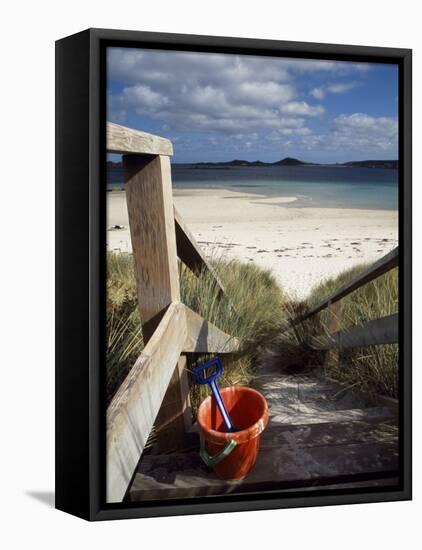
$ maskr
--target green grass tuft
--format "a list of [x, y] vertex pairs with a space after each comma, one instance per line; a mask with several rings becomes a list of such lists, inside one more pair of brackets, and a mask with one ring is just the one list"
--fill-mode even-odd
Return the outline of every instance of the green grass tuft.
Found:
[[[212, 264], [224, 286], [228, 299], [220, 298], [215, 279], [207, 270], [197, 276], [180, 263], [181, 299], [186, 305], [227, 333], [238, 338], [242, 346], [242, 353], [231, 356], [223, 356], [225, 370], [220, 386], [247, 385], [256, 376], [259, 359], [267, 349], [272, 349], [272, 356], [280, 368], [302, 368], [308, 365], [324, 364], [328, 375], [358, 390], [397, 397], [398, 391], [398, 345], [388, 345], [348, 350], [341, 353], [329, 353], [313, 352], [305, 345], [310, 338], [327, 330], [327, 311], [322, 312], [298, 326], [296, 330], [280, 335], [280, 328], [289, 320], [308, 310], [357, 275], [368, 266], [360, 265], [324, 282], [313, 289], [308, 299], [300, 302], [291, 300], [283, 292], [270, 270], [263, 269], [253, 264], [220, 258], [212, 260]], [[142, 331], [137, 306], [136, 286], [133, 271], [133, 255], [109, 253], [107, 263], [107, 394], [109, 402], [143, 349]], [[398, 270], [394, 269], [342, 299], [342, 310], [339, 322], [342, 330], [398, 311]], [[194, 385], [191, 379], [191, 399], [194, 412], [208, 393], [208, 387]], [[190, 358], [189, 369], [209, 357], [195, 357], [196, 363]]]
[[107, 256], [107, 298], [106, 305], [107, 325], [106, 329], [107, 339], [106, 363], [107, 367], [107, 402], [110, 402], [114, 394], [125, 378], [143, 348], [143, 341], [140, 320], [137, 305], [136, 285], [134, 276], [132, 255], [124, 253], [118, 254], [110, 252]]
[[[398, 398], [398, 344], [374, 346], [345, 350], [339, 354], [333, 353], [328, 355], [326, 366], [328, 375], [369, 394], [380, 394]], [[341, 313], [338, 318], [340, 330], [364, 324], [369, 321], [393, 314], [398, 311], [398, 270], [397, 267], [355, 291], [341, 300]], [[308, 302], [310, 308], [330, 295], [342, 285], [347, 283], [369, 266], [360, 265], [344, 272], [339, 276], [328, 280], [314, 288], [311, 293]], [[307, 337], [323, 331], [328, 331], [328, 313], [326, 310], [317, 315], [317, 320], [302, 324], [302, 329]]]
[[[250, 264], [244, 264], [238, 261], [227, 261], [222, 258], [213, 261], [213, 266], [224, 286], [228, 299], [219, 298], [215, 278], [207, 271], [203, 271], [198, 277], [180, 263], [181, 299], [186, 305], [225, 332], [238, 338], [242, 346], [242, 355], [223, 357], [225, 370], [220, 386], [248, 384], [253, 376], [253, 366], [258, 350], [269, 344], [278, 333], [281, 325], [287, 318], [283, 308], [285, 297], [271, 272]], [[108, 253], [107, 301], [107, 394], [109, 402], [143, 348], [142, 334], [137, 306], [136, 287], [133, 272], [133, 255]], [[206, 387], [191, 386], [191, 400], [194, 411], [208, 391]], [[196, 359], [196, 363], [207, 359], [207, 355]]]
[[[248, 385], [254, 376], [257, 357], [261, 349], [270, 345], [279, 333], [281, 325], [286, 321], [287, 317], [283, 309], [283, 305], [286, 299], [280, 287], [271, 272], [250, 263], [246, 264], [236, 260], [227, 261], [223, 258], [217, 258], [212, 264], [225, 289], [228, 299], [218, 297], [218, 289], [214, 278], [209, 271], [203, 271], [198, 278], [185, 266], [181, 264], [181, 298], [183, 302], [203, 317], [228, 334], [235, 336], [240, 340], [242, 351], [241, 355], [222, 357], [224, 365], [224, 376], [218, 381], [221, 387], [236, 385]], [[191, 403], [194, 414], [201, 401], [209, 394], [209, 387], [191, 384]], [[211, 357], [205, 355], [197, 358], [190, 368], [206, 360]]]

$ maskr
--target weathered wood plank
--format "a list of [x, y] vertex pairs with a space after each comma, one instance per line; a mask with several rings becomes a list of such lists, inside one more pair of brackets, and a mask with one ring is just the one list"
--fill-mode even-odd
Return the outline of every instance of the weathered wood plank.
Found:
[[[340, 317], [341, 316], [342, 304], [341, 300], [339, 300], [334, 302], [330, 302], [328, 306], [328, 316], [327, 329], [329, 333], [333, 333], [337, 332], [341, 330]], [[340, 357], [340, 353], [337, 347], [332, 349], [326, 350], [324, 360], [325, 367], [328, 368], [332, 364], [338, 364]]]
[[225, 293], [224, 287], [214, 269], [207, 260], [204, 253], [178, 211], [174, 207], [174, 214], [176, 235], [177, 253], [181, 261], [195, 273], [198, 274], [205, 270], [210, 272], [215, 280], [217, 287], [221, 293]]
[[152, 499], [175, 498], [224, 494], [246, 493], [267, 490], [274, 491], [298, 487], [319, 486], [364, 479], [375, 479], [382, 477], [397, 476], [398, 466], [398, 445], [395, 439], [382, 442], [339, 445], [326, 445], [311, 447], [300, 447], [293, 438], [285, 444], [270, 448], [261, 448], [255, 467], [247, 478], [241, 481], [222, 481], [202, 463], [198, 453], [187, 453], [183, 455], [151, 456], [143, 458], [134, 479], [129, 496], [131, 501], [139, 501]]
[[316, 336], [311, 340], [310, 344], [312, 348], [320, 350], [327, 350], [335, 348], [342, 349], [357, 347], [364, 347], [372, 345], [392, 344], [398, 342], [398, 314], [396, 313], [386, 317], [367, 322], [365, 325], [353, 327], [349, 329], [325, 335]]
[[[142, 324], [144, 342], [148, 345], [151, 338], [155, 338], [155, 332], [171, 304], [180, 300], [180, 290], [177, 260], [172, 196], [170, 164], [168, 156], [123, 155], [123, 163], [125, 174], [127, 203], [137, 286], [138, 302]], [[119, 477], [120, 483], [127, 482], [128, 460], [126, 455], [130, 453], [129, 463], [139, 460], [142, 449], [152, 427], [152, 422], [156, 421], [157, 437], [159, 437], [161, 424], [169, 425], [169, 418], [177, 418], [171, 434], [183, 438], [179, 417], [187, 414], [188, 388], [186, 371], [182, 368], [175, 368], [178, 364], [180, 351], [186, 337], [184, 337], [180, 347], [179, 343], [171, 353], [173, 363], [165, 384], [157, 409], [146, 414], [147, 422], [142, 428], [142, 445], [135, 441], [130, 441], [132, 446], [125, 450], [120, 462], [115, 464], [115, 476]], [[182, 324], [181, 330], [187, 333], [183, 307], [179, 304], [178, 309]], [[171, 388], [167, 397], [166, 390], [171, 378]], [[143, 387], [138, 387], [138, 392], [146, 391]], [[123, 471], [117, 473], [118, 464]], [[161, 416], [160, 411], [161, 402], [163, 404]], [[164, 437], [163, 441], [168, 442], [168, 438]], [[131, 435], [129, 431], [127, 438]]]
[[123, 498], [159, 410], [185, 341], [187, 332], [184, 307], [179, 303], [171, 303], [160, 323], [107, 409], [107, 502], [120, 502]]
[[377, 261], [371, 266], [358, 275], [348, 283], [339, 288], [339, 289], [308, 312], [295, 320], [294, 323], [300, 322], [327, 308], [331, 304], [333, 304], [359, 288], [375, 279], [394, 268], [398, 266], [399, 256], [399, 248], [397, 247]]
[[[307, 419], [302, 417], [302, 423], [289, 423], [270, 421], [267, 427], [261, 436], [260, 449], [267, 449], [284, 445], [290, 445], [293, 440], [298, 447], [315, 447], [333, 445], [346, 445], [364, 443], [373, 443], [398, 441], [398, 414], [391, 409], [379, 407], [376, 414], [374, 408], [368, 409], [369, 414], [356, 415], [356, 411], [340, 411], [348, 415], [337, 417], [331, 414], [330, 421], [324, 418], [316, 419], [316, 423], [307, 423]], [[199, 442], [198, 427], [196, 423], [191, 428], [188, 444], [183, 452], [196, 452], [199, 448]], [[366, 410], [359, 409], [360, 414]]]
[[159, 156], [148, 160], [138, 156], [124, 155], [123, 162], [125, 172], [127, 204], [137, 286], [138, 302], [143, 329], [144, 341], [150, 337], [159, 321], [159, 315], [171, 302], [180, 300], [180, 291], [173, 212], [170, 163], [168, 157]]
[[330, 332], [338, 332], [341, 328], [340, 320], [341, 314], [341, 304], [340, 300], [335, 302], [330, 302], [328, 306], [329, 316], [329, 320], [327, 324], [327, 327]]
[[398, 417], [386, 417], [368, 416], [359, 420], [335, 421], [311, 424], [301, 424], [297, 425], [274, 423], [270, 423], [261, 436], [261, 449], [277, 447], [284, 445], [295, 445], [302, 448], [337, 445], [363, 444], [385, 442], [398, 441]]
[[[370, 475], [360, 476], [359, 477], [366, 480], [356, 480], [357, 476], [354, 476], [354, 480], [350, 482], [339, 482], [330, 484], [326, 484], [323, 486], [324, 490], [356, 489], [360, 488], [364, 488], [368, 489], [372, 488], [381, 487], [397, 488], [399, 485], [399, 478], [394, 476], [393, 472], [390, 477], [382, 478], [384, 477], [378, 477], [370, 479]], [[289, 493], [306, 492], [321, 491], [321, 484], [317, 484], [314, 486], [307, 486], [284, 490], [283, 493]]]
[[158, 453], [176, 451], [184, 446], [187, 431], [192, 427], [192, 415], [187, 374], [187, 360], [185, 356], [181, 356], [178, 361], [176, 368], [171, 379], [164, 399], [155, 423], [156, 442], [154, 451]]
[[[398, 469], [398, 425], [397, 416], [392, 409], [385, 407], [360, 408], [344, 410], [327, 410], [325, 400], [334, 393], [334, 399], [341, 388], [335, 383], [310, 375], [283, 375], [272, 371], [268, 376], [260, 376], [258, 386], [270, 403], [282, 405], [295, 400], [304, 406], [311, 404], [315, 410], [289, 415], [271, 413], [269, 425], [261, 437], [261, 446], [256, 466], [249, 476], [241, 482], [225, 482], [217, 478], [214, 473], [204, 466], [199, 457], [197, 434], [192, 433], [190, 443], [185, 452], [166, 456], [154, 455], [142, 458], [128, 495], [129, 499], [133, 501], [238, 493], [252, 493], [256, 491], [278, 491], [311, 490], [317, 487], [331, 487], [346, 483], [350, 486], [372, 486], [380, 480], [387, 485], [393, 486], [397, 483]], [[345, 405], [351, 405], [346, 399]]]
[[293, 320], [288, 322], [285, 326], [281, 328], [280, 333], [288, 332], [296, 325], [310, 318], [316, 314], [327, 308], [330, 304], [334, 304], [349, 294], [368, 283], [394, 268], [398, 266], [399, 258], [399, 248], [397, 247], [384, 256], [349, 282], [342, 286], [338, 290], [315, 306], [310, 310], [304, 314], [299, 316]]
[[108, 121], [107, 126], [107, 151], [113, 153], [123, 153], [157, 155], [173, 156], [173, 147], [171, 141], [165, 138], [122, 126]]
[[[171, 302], [180, 300], [180, 286], [177, 259], [170, 163], [168, 156], [159, 156], [147, 159], [138, 155], [125, 155], [122, 160], [125, 169], [127, 202], [137, 285], [138, 302], [142, 324], [144, 341], [148, 341], [160, 320], [165, 309]], [[185, 434], [184, 425], [191, 422], [187, 373], [185, 368], [177, 368], [174, 372], [168, 392], [163, 401], [163, 406], [157, 417], [155, 426], [159, 448], [164, 452], [166, 445], [173, 449], [177, 437], [182, 444]], [[170, 418], [174, 419], [173, 425], [168, 424]], [[172, 438], [168, 437], [170, 431]]]
[[240, 344], [237, 338], [229, 335], [222, 331], [214, 325], [203, 318], [184, 304], [187, 328], [187, 337], [184, 346], [183, 351], [187, 353], [234, 353], [240, 351]]
[[[304, 415], [317, 423], [321, 413], [338, 410], [340, 414], [346, 409], [360, 409], [369, 405], [368, 399], [358, 395], [334, 381], [329, 381], [325, 378], [313, 376], [296, 375], [284, 376], [276, 373], [268, 377], [260, 375], [259, 371], [253, 381], [253, 387], [265, 395], [270, 413], [270, 425], [275, 414], [286, 422], [298, 424], [298, 420]], [[331, 421], [335, 421], [336, 417], [331, 417]]]
[[275, 426], [290, 425], [313, 424], [362, 420], [370, 418], [384, 419], [389, 417], [393, 414], [390, 407], [380, 406], [365, 408], [347, 409], [343, 410], [339, 409], [324, 410], [316, 406], [300, 406], [300, 410], [293, 411], [286, 407], [285, 408], [281, 402], [280, 405], [272, 408], [270, 423]]

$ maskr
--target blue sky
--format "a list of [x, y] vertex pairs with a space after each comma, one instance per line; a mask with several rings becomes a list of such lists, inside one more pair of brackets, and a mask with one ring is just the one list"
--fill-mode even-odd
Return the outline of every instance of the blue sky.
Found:
[[247, 56], [118, 48], [109, 48], [107, 62], [107, 88], [108, 120], [130, 127], [167, 137], [174, 142], [174, 162], [224, 161], [235, 159], [274, 161], [290, 156], [313, 162], [339, 162], [370, 159], [396, 159], [398, 155], [397, 123], [398, 119], [398, 68], [394, 65]]

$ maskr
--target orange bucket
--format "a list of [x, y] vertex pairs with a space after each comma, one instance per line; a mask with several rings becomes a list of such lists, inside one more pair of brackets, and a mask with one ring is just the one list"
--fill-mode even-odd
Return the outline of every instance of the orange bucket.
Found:
[[238, 431], [234, 432], [228, 432], [225, 424], [215, 400], [209, 395], [200, 405], [197, 417], [201, 441], [201, 457], [207, 465], [213, 468], [215, 472], [221, 479], [230, 480], [239, 480], [247, 476], [255, 464], [259, 448], [260, 435], [267, 426], [269, 417], [266, 399], [257, 391], [247, 387], [235, 386], [220, 390], [221, 396], [234, 425]]

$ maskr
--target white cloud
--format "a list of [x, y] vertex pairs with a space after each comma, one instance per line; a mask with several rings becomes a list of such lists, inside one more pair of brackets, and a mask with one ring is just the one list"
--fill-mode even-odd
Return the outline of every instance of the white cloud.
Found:
[[258, 81], [265, 81], [287, 82], [291, 80], [294, 73], [303, 73], [360, 74], [370, 70], [370, 64], [362, 63], [315, 60], [249, 56], [240, 56], [236, 55], [187, 52], [172, 52], [156, 50], [145, 50], [122, 48], [108, 48], [107, 69], [109, 78], [129, 83], [139, 82], [142, 77], [144, 82], [163, 82], [167, 81], [167, 85], [172, 86], [168, 80], [169, 68], [173, 74], [191, 81], [195, 80], [199, 82], [204, 79], [209, 83], [220, 82]]
[[181, 130], [188, 131], [236, 133], [269, 129], [285, 129], [293, 133], [306, 128], [304, 119], [324, 114], [324, 108], [320, 105], [312, 105], [300, 100], [295, 85], [295, 75], [307, 72], [320, 72], [332, 74], [349, 74], [363, 71], [366, 65], [331, 61], [308, 60], [230, 55], [110, 48], [108, 52], [108, 79], [123, 84], [123, 89], [111, 96], [109, 103], [110, 118], [121, 122], [130, 110], [144, 116], [154, 117], [168, 126], [169, 132]]
[[356, 73], [360, 74], [370, 72], [371, 66], [367, 63], [345, 62], [324, 60], [298, 59], [290, 59], [282, 58], [282, 62], [285, 69], [303, 73], [308, 72], [312, 73], [319, 72], [331, 73], [343, 75], [347, 74]]
[[358, 85], [354, 82], [349, 82], [351, 83], [341, 83], [333, 84], [327, 87], [326, 90], [327, 91], [331, 93], [337, 94], [344, 93], [356, 87]]
[[325, 86], [317, 87], [314, 88], [309, 92], [311, 96], [319, 100], [323, 100], [327, 93], [340, 94], [345, 93], [359, 85], [355, 82], [349, 82], [347, 83], [336, 83]]
[[[282, 146], [291, 147], [296, 153], [302, 151], [304, 155], [311, 154], [317, 151], [322, 152], [329, 158], [346, 161], [354, 157], [362, 160], [374, 158], [397, 158], [398, 150], [398, 136], [397, 117], [374, 117], [365, 113], [355, 113], [350, 115], [343, 114], [333, 120], [328, 131], [320, 133], [314, 133], [304, 126], [292, 134], [284, 130], [272, 132], [266, 139], [273, 144], [278, 142]], [[288, 141], [282, 139], [290, 135]]]
[[240, 82], [233, 91], [234, 93], [233, 99], [238, 99], [247, 103], [257, 103], [264, 105], [275, 106], [290, 100], [295, 96], [295, 91], [292, 85], [288, 84], [282, 84], [271, 81], [265, 82], [248, 81], [244, 82]]
[[398, 128], [397, 119], [392, 117], [376, 117], [363, 113], [355, 113], [351, 115], [341, 115], [334, 119], [333, 123], [334, 131], [339, 134], [354, 132], [360, 135], [370, 136], [371, 135], [382, 136], [388, 139], [396, 139], [397, 137]]
[[[206, 145], [220, 151], [242, 151], [242, 147], [265, 155], [270, 150], [278, 152], [289, 146], [298, 151], [329, 151], [348, 160], [352, 152], [367, 158], [376, 153], [387, 158], [397, 154], [397, 119], [392, 117], [374, 117], [364, 113], [344, 114], [335, 118], [328, 128], [329, 118], [321, 102], [329, 94], [343, 94], [359, 85], [359, 76], [371, 69], [369, 64], [343, 63], [332, 61], [305, 60], [228, 55], [153, 51], [126, 49], [109, 49], [108, 54], [108, 80], [113, 82], [108, 95], [108, 119], [124, 125], [130, 112], [159, 122], [160, 133], [177, 142], [177, 149], [192, 152]], [[308, 73], [312, 75], [312, 82], [321, 82], [308, 92], [312, 100], [304, 101]]]
[[373, 153], [397, 156], [398, 142], [398, 123], [397, 118], [391, 117], [374, 117], [364, 113], [355, 113], [350, 115], [340, 115], [334, 119], [329, 133], [325, 135], [312, 136], [304, 138], [304, 143], [310, 148], [317, 146], [327, 150], [344, 151], [345, 156], [351, 151], [361, 151], [364, 157], [368, 158]]
[[322, 106], [312, 106], [307, 103], [303, 101], [299, 102], [293, 102], [287, 103], [281, 107], [281, 112], [293, 115], [306, 116], [311, 116], [309, 117], [317, 116], [323, 114], [325, 110]]
[[141, 85], [136, 85], [123, 90], [121, 98], [123, 104], [133, 106], [141, 106], [148, 110], [155, 111], [169, 104], [169, 99], [162, 94], [153, 90], [149, 86]]
[[313, 88], [310, 93], [310, 95], [314, 97], [315, 99], [322, 100], [325, 96], [325, 92], [323, 88], [319, 87], [315, 88]]
[[127, 117], [127, 112], [125, 108], [121, 106], [121, 103], [118, 98], [116, 102], [116, 96], [109, 94], [107, 96], [107, 120], [114, 122], [118, 124], [125, 124]]

